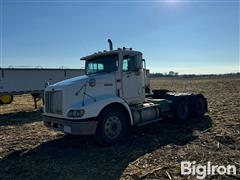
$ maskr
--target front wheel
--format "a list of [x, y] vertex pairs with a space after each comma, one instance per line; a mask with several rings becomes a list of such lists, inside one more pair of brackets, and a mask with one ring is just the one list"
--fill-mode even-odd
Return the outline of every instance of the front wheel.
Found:
[[96, 136], [96, 140], [102, 145], [109, 145], [115, 143], [123, 138], [127, 130], [128, 124], [128, 120], [126, 114], [121, 109], [115, 108], [107, 108], [109, 109], [105, 109], [100, 115], [98, 119], [98, 125], [95, 136]]

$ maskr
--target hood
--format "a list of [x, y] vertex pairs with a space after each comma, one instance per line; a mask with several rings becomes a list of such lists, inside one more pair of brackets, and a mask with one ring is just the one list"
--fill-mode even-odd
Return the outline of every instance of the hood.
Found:
[[58, 88], [56, 89], [62, 88], [67, 86], [70, 87], [72, 86], [81, 84], [86, 82], [87, 80], [88, 82], [89, 77], [85, 75], [81, 76], [80, 76], [69, 79], [62, 81], [56, 83], [48, 86], [47, 88]]

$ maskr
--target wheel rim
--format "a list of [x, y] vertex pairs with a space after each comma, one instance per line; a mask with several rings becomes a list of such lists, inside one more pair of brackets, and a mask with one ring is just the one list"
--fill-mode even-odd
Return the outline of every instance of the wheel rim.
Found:
[[13, 97], [9, 95], [5, 95], [0, 97], [0, 101], [5, 104], [7, 104], [11, 102], [12, 98]]
[[110, 118], [109, 116], [105, 122], [104, 131], [105, 129], [105, 135], [110, 139], [114, 139], [120, 135], [122, 127], [120, 118], [116, 116], [110, 116]]

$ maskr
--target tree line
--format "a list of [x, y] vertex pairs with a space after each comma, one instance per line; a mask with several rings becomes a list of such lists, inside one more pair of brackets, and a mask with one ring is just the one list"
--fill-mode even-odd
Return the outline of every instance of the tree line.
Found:
[[200, 77], [215, 76], [240, 76], [240, 72], [234, 73], [218, 74], [201, 74], [203, 75], [199, 74], [181, 74], [181, 76], [178, 72], [170, 71], [168, 73], [164, 72], [166, 73], [150, 73], [150, 78], [166, 77]]

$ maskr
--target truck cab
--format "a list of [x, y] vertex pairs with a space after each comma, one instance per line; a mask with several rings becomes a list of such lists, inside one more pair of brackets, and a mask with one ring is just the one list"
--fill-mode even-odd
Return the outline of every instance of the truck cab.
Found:
[[[159, 95], [161, 91], [154, 90], [155, 94], [147, 98], [145, 92], [146, 86], [149, 82], [146, 73], [147, 72], [143, 62], [142, 53], [131, 49], [121, 48], [113, 51], [111, 39], [109, 41], [110, 50], [96, 53], [81, 58], [85, 63], [85, 75], [62, 81], [47, 87], [44, 94], [45, 101], [43, 117], [44, 119], [44, 124], [48, 127], [63, 131], [64, 133], [80, 135], [94, 135], [100, 144], [108, 144], [115, 143], [123, 137], [130, 126], [141, 125], [161, 120], [163, 116], [174, 115], [172, 104], [176, 103], [174, 97], [178, 97], [174, 94], [172, 95], [167, 92], [163, 93], [169, 98], [165, 98]], [[200, 116], [206, 112], [206, 101], [204, 97], [200, 103], [201, 109]], [[189, 106], [187, 103], [186, 109], [182, 109], [183, 113], [187, 113], [183, 119], [189, 116]], [[191, 95], [184, 95], [187, 97]], [[184, 104], [180, 106], [185, 107]]]

